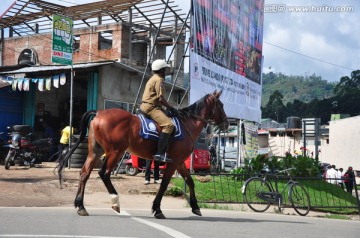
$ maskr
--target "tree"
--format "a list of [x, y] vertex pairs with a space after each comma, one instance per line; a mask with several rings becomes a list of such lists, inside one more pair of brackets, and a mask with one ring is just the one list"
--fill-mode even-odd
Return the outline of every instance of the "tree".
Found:
[[360, 70], [356, 70], [351, 73], [351, 77], [345, 76], [341, 77], [340, 82], [336, 85], [334, 89], [334, 93], [338, 96], [342, 96], [347, 93], [352, 91], [355, 90], [355, 91], [360, 89]]
[[349, 114], [352, 116], [359, 115], [360, 113], [360, 106], [358, 102], [359, 102], [360, 98], [360, 70], [356, 70], [352, 72], [350, 77], [346, 76], [345, 76], [341, 78], [339, 83], [335, 86], [334, 91], [335, 94], [336, 92], [336, 97], [337, 105], [339, 109], [339, 113], [342, 113]]
[[270, 96], [269, 100], [265, 107], [264, 109], [263, 107], [263, 117], [268, 117], [278, 121], [284, 121], [284, 116], [286, 109], [283, 103], [283, 95], [277, 90], [275, 90]]

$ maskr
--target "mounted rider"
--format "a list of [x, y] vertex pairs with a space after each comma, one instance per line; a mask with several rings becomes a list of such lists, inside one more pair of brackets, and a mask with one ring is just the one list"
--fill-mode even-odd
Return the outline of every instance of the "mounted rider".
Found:
[[170, 66], [162, 59], [156, 59], [152, 64], [151, 68], [154, 73], [152, 77], [147, 82], [143, 93], [142, 102], [140, 106], [140, 110], [146, 115], [153, 119], [161, 128], [161, 132], [159, 136], [157, 151], [154, 156], [154, 160], [164, 162], [172, 162], [172, 160], [166, 157], [165, 154], [169, 138], [174, 129], [174, 125], [171, 118], [166, 115], [162, 110], [162, 106], [166, 107], [172, 114], [176, 115], [178, 114], [177, 110], [168, 103], [164, 96], [165, 93], [164, 80], [167, 70]]

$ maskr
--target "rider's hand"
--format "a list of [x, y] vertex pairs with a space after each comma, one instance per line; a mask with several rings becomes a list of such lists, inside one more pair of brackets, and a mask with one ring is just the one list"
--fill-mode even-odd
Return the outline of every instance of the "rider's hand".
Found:
[[175, 117], [179, 116], [179, 114], [178, 110], [173, 107], [171, 107], [167, 110], [169, 110], [172, 116], [177, 116]]

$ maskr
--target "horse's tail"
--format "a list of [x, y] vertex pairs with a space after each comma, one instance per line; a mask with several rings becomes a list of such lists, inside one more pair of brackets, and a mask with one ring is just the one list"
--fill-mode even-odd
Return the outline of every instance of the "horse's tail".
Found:
[[81, 121], [79, 131], [80, 129], [80, 133], [79, 138], [74, 145], [71, 145], [67, 150], [63, 152], [62, 151], [58, 152], [63, 154], [60, 157], [57, 167], [58, 171], [60, 186], [62, 183], [62, 171], [65, 166], [68, 162], [71, 156], [76, 149], [79, 145], [84, 139], [87, 133], [87, 129], [90, 122], [96, 115], [97, 111], [95, 110], [91, 110], [83, 114]]

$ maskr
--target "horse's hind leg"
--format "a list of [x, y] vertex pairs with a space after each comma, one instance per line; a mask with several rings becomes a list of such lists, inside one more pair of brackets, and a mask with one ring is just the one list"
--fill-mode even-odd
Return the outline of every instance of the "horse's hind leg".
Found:
[[95, 158], [95, 154], [93, 153], [89, 154], [80, 172], [80, 178], [79, 180], [78, 189], [74, 203], [75, 207], [78, 207], [78, 212], [77, 210], [78, 215], [83, 216], [87, 216], [89, 215], [84, 206], [83, 199], [84, 201], [84, 194], [86, 183], [89, 178], [94, 166]]
[[195, 193], [195, 185], [193, 180], [188, 169], [186, 167], [184, 163], [181, 163], [177, 170], [181, 175], [185, 181], [189, 188], [190, 196], [190, 204], [193, 213], [199, 216], [202, 216], [200, 209], [198, 205]]
[[107, 155], [105, 159], [101, 168], [98, 173], [106, 187], [111, 197], [112, 207], [116, 212], [120, 213], [120, 207], [119, 196], [112, 183], [110, 177], [113, 169], [117, 163], [116, 156], [115, 157], [110, 155], [110, 156]]

